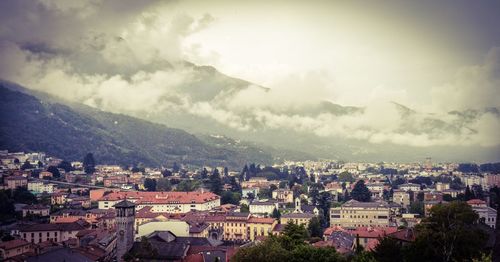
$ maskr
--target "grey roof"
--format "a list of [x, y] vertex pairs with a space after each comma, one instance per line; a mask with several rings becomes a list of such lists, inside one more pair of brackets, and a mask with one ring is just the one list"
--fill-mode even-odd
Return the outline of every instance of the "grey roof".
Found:
[[135, 207], [135, 203], [132, 202], [125, 199], [125, 200], [122, 201], [114, 205], [115, 208], [126, 208]]
[[368, 202], [362, 202], [354, 200], [350, 200], [343, 204], [342, 207], [351, 207], [370, 208], [387, 208], [389, 207], [388, 203], [384, 201]]
[[308, 213], [287, 213], [289, 214], [284, 214], [280, 217], [285, 218], [310, 218], [314, 217], [314, 214]]
[[80, 253], [70, 249], [66, 247], [64, 248], [55, 249], [39, 255], [27, 258], [27, 260], [25, 261], [31, 262], [54, 261], [60, 261], [83, 262], [88, 262], [93, 261]]

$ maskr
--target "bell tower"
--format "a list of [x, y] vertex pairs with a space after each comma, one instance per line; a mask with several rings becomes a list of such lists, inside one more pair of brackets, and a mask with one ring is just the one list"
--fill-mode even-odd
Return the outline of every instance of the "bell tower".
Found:
[[130, 250], [134, 242], [134, 234], [135, 212], [135, 205], [132, 201], [124, 200], [116, 204], [115, 203], [116, 219], [117, 238], [116, 247], [116, 253], [117, 261], [123, 261], [122, 256]]

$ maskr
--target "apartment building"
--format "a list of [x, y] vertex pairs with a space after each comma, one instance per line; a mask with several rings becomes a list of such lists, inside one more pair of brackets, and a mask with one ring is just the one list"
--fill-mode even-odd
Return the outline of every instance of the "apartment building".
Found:
[[390, 220], [390, 207], [388, 203], [383, 201], [371, 202], [361, 202], [354, 200], [350, 200], [340, 207], [330, 208], [330, 226], [339, 226], [349, 228], [353, 228], [367, 226], [388, 227]]

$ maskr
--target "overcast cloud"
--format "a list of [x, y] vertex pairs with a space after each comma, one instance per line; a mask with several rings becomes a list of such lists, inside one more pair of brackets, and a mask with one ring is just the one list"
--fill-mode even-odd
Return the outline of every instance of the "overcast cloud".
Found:
[[[450, 65], [437, 77], [434, 68], [444, 63], [437, 61], [424, 73], [417, 70], [432, 62], [414, 62], [396, 61], [396, 58], [410, 57], [411, 50], [401, 51], [397, 57], [369, 45], [356, 47], [345, 44], [350, 52], [366, 52], [362, 58], [353, 53], [343, 54], [340, 49], [328, 61], [318, 60], [318, 65], [307, 67], [311, 58], [321, 53], [311, 50], [310, 56], [299, 47], [290, 48], [294, 61], [263, 62], [261, 70], [251, 57], [242, 56], [236, 66], [229, 53], [209, 48], [214, 44], [213, 36], [204, 44], [200, 37], [216, 33], [215, 29], [224, 27], [230, 21], [220, 9], [227, 3], [221, 2], [220, 7], [211, 13], [175, 2], [133, 1], [72, 1], [40, 0], [36, 1], [5, 1], [0, 4], [0, 78], [107, 111], [136, 115], [153, 113], [174, 114], [181, 113], [210, 119], [229, 128], [245, 132], [283, 129], [325, 137], [352, 138], [376, 144], [390, 143], [420, 147], [435, 146], [498, 146], [500, 125], [500, 48], [492, 45], [477, 52], [477, 57], [460, 60], [467, 63]], [[226, 78], [206, 68], [195, 67], [185, 60], [214, 66], [234, 77], [244, 78], [248, 76], [255, 84]], [[257, 22], [254, 30], [242, 19], [241, 30], [248, 30], [252, 35], [267, 34]], [[218, 35], [221, 46], [240, 34], [228, 35], [221, 28]], [[255, 44], [257, 50], [273, 44], [257, 38]], [[341, 103], [345, 106], [356, 105], [359, 109], [339, 109], [332, 103]], [[432, 57], [437, 53], [426, 48], [417, 51]], [[320, 42], [317, 48], [325, 48], [323, 53], [326, 57], [332, 52]], [[257, 52], [243, 45], [238, 52], [245, 53]], [[413, 81], [413, 73], [427, 80]], [[342, 43], [335, 47], [342, 48]]]

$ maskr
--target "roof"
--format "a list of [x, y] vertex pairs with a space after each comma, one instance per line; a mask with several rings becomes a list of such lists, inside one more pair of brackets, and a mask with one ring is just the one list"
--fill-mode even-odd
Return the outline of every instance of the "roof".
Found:
[[82, 230], [86, 228], [88, 224], [84, 221], [80, 220], [72, 223], [63, 223], [41, 224], [37, 224], [29, 225], [20, 229], [21, 232], [28, 232], [49, 231], [77, 231]]
[[368, 202], [362, 202], [355, 200], [350, 200], [348, 201], [341, 206], [344, 207], [351, 207], [370, 208], [387, 208], [389, 207], [388, 203], [384, 201]]
[[29, 206], [25, 206], [21, 209], [26, 210], [39, 210], [50, 209], [50, 207], [49, 206], [39, 205], [27, 205]]
[[125, 199], [125, 200], [122, 201], [114, 205], [115, 208], [130, 208], [135, 207], [135, 204], [132, 202]]
[[29, 262], [48, 261], [60, 261], [83, 262], [88, 262], [89, 258], [77, 250], [64, 247], [65, 248], [60, 248], [54, 249], [42, 254], [37, 255], [37, 256], [30, 257], [25, 260]]
[[486, 203], [485, 201], [478, 199], [472, 199], [466, 202], [470, 205], [485, 205]]
[[155, 192], [133, 191], [121, 191], [119, 192], [113, 192], [100, 198], [98, 201], [117, 201], [126, 199], [131, 201], [136, 200], [133, 202], [137, 205], [144, 204], [187, 204], [196, 203], [200, 204], [219, 199], [221, 197], [211, 192], [175, 192], [171, 191], [167, 192]]
[[284, 214], [280, 217], [283, 218], [305, 218], [309, 219], [315, 216], [314, 214], [308, 213], [287, 213], [289, 214]]
[[20, 247], [27, 245], [30, 245], [30, 243], [24, 240], [20, 239], [16, 239], [12, 240], [3, 242], [0, 243], [0, 249], [8, 250]]

